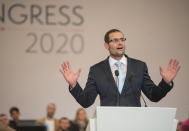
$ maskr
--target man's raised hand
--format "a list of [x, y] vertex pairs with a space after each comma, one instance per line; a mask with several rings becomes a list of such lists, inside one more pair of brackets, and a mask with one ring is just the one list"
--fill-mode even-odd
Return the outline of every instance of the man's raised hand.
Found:
[[169, 84], [172, 80], [173, 82], [173, 80], [176, 76], [181, 67], [179, 64], [178, 60], [174, 59], [175, 60], [171, 59], [169, 62], [168, 66], [167, 66], [166, 70], [163, 70], [161, 66], [160, 67], [160, 74], [162, 77], [166, 82], [167, 83]]
[[62, 65], [61, 63], [60, 73], [61, 72], [65, 79], [72, 88], [74, 88], [76, 86], [79, 75], [80, 75], [81, 69], [79, 69], [76, 73], [74, 72], [73, 71], [69, 62], [67, 60], [65, 63], [64, 61]]

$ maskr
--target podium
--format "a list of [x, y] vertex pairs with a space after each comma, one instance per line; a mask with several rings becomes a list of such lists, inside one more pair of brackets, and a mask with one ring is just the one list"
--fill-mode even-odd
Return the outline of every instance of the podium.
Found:
[[176, 127], [177, 123], [175, 120], [176, 108], [170, 108], [150, 107], [106, 107], [100, 106], [102, 107], [97, 107], [96, 112], [95, 118], [91, 119], [87, 128], [88, 131], [176, 131]]

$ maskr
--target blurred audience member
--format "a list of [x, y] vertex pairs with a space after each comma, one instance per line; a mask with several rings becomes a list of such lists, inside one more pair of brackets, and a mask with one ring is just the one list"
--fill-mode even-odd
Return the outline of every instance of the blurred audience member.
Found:
[[9, 125], [9, 121], [7, 115], [3, 114], [0, 114], [0, 122], [4, 124], [5, 125]]
[[182, 122], [181, 127], [181, 131], [189, 131], [189, 117], [188, 119]]
[[0, 114], [0, 131], [15, 131], [15, 130], [9, 127], [9, 121], [7, 115], [3, 114]]
[[60, 129], [59, 131], [79, 131], [79, 126], [73, 123], [66, 117], [62, 117], [59, 122], [61, 123], [59, 123]]
[[177, 127], [176, 131], [181, 131], [181, 123], [183, 122], [179, 121], [177, 125]]
[[10, 108], [9, 112], [12, 119], [12, 121], [11, 119], [9, 124], [10, 126], [11, 127], [15, 129], [17, 129], [18, 124], [20, 120], [20, 112], [18, 108], [17, 107], [13, 107], [11, 108]]
[[64, 117], [62, 117], [59, 122], [60, 130], [58, 131], [70, 131], [71, 124], [68, 118]]
[[75, 119], [74, 119], [73, 123], [78, 125], [79, 127], [79, 131], [85, 131], [88, 123], [88, 120], [86, 112], [83, 108], [79, 108], [76, 113]]
[[37, 123], [46, 125], [47, 127], [47, 131], [58, 131], [59, 129], [59, 120], [55, 118], [54, 119], [54, 115], [56, 110], [56, 105], [53, 103], [49, 103], [51, 104], [48, 104], [46, 111], [47, 112], [46, 117], [42, 118], [38, 120], [37, 119]]

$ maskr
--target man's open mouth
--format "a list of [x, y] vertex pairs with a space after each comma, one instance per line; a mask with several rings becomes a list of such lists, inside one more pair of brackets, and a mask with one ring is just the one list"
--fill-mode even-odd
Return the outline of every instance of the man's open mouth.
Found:
[[119, 47], [116, 49], [120, 50], [124, 48], [123, 47]]

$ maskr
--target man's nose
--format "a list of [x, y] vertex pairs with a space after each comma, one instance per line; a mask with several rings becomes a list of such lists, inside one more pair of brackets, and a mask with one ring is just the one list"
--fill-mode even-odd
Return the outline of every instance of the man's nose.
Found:
[[119, 40], [118, 43], [118, 45], [123, 45], [125, 43], [123, 41]]

